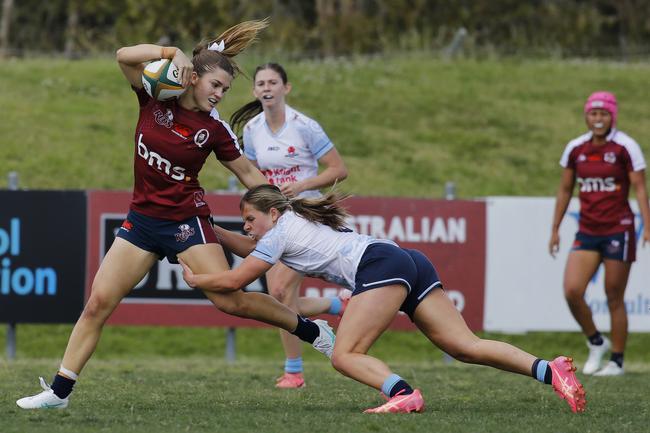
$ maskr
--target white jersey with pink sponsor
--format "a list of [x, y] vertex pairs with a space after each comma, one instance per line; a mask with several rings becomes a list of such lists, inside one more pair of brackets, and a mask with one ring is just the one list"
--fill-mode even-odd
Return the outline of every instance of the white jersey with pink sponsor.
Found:
[[608, 135], [604, 145], [593, 145], [591, 131], [569, 142], [559, 163], [562, 167], [574, 170], [576, 181], [579, 187], [580, 211], [579, 230], [590, 235], [607, 235], [625, 231], [634, 224], [634, 216], [629, 205], [628, 196], [630, 187], [629, 172], [646, 169], [646, 164], [641, 149], [636, 141], [624, 133], [613, 128]]
[[[320, 125], [314, 120], [286, 105], [285, 124], [276, 133], [272, 132], [267, 123], [263, 112], [254, 117], [245, 125], [243, 135], [244, 153], [247, 158], [256, 162], [262, 172], [271, 184], [279, 186], [286, 183], [295, 183], [318, 175], [318, 160], [333, 148], [334, 146]], [[315, 190], [301, 192], [300, 197], [320, 197], [320, 192]]]

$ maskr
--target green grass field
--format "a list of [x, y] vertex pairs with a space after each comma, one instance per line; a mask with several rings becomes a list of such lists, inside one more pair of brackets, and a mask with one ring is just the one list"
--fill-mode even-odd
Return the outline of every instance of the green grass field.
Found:
[[551, 388], [526, 377], [511, 375], [483, 367], [436, 362], [400, 363], [398, 369], [420, 387], [426, 399], [427, 409], [421, 414], [397, 415], [369, 415], [361, 413], [364, 409], [382, 403], [379, 394], [338, 374], [323, 361], [311, 361], [306, 364], [309, 374], [307, 387], [300, 390], [275, 390], [271, 384], [279, 368], [263, 361], [246, 361], [231, 365], [209, 357], [130, 359], [93, 361], [78, 386], [68, 411], [27, 412], [13, 406], [14, 395], [33, 391], [37, 374], [51, 368], [51, 362], [40, 360], [19, 361], [11, 366], [11, 374], [2, 373], [2, 433], [19, 432], [231, 432], [400, 432], [593, 432], [638, 433], [647, 430], [649, 411], [647, 402], [648, 366], [631, 365], [626, 376], [619, 378], [591, 378], [585, 381], [589, 400], [587, 412], [578, 415], [571, 413], [567, 405], [556, 397]]
[[[392, 368], [422, 390], [426, 399], [427, 409], [423, 414], [378, 416], [361, 414], [362, 410], [382, 402], [378, 393], [335, 372], [319, 353], [305, 347], [305, 367], [308, 383], [306, 389], [291, 391], [273, 389], [274, 378], [281, 373], [283, 359], [275, 331], [268, 329], [241, 329], [237, 331], [237, 361], [231, 365], [224, 360], [225, 330], [203, 328], [107, 327], [97, 352], [84, 371], [67, 411], [29, 412], [15, 407], [15, 399], [38, 391], [38, 375], [50, 378], [57, 365], [71, 326], [19, 325], [18, 330], [18, 356], [15, 362], [0, 361], [0, 432], [200, 432], [204, 431], [261, 432], [422, 432], [613, 432], [646, 432], [650, 408], [647, 398], [650, 381], [650, 334], [632, 334], [626, 360], [627, 375], [617, 378], [581, 377], [587, 391], [588, 407], [584, 414], [576, 415], [547, 387], [530, 378], [457, 362], [445, 363], [441, 352], [433, 348], [421, 334], [407, 332], [390, 332], [381, 337], [370, 353], [388, 361]], [[507, 341], [541, 357], [551, 358], [563, 353], [574, 355], [579, 366], [587, 356], [583, 338], [576, 333], [533, 333], [526, 335], [485, 334], [486, 338]], [[0, 333], [0, 343], [4, 344], [4, 334]]]

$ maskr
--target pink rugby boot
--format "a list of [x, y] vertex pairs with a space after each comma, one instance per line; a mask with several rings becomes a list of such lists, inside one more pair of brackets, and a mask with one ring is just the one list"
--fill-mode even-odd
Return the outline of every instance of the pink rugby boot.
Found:
[[572, 358], [563, 356], [559, 356], [549, 363], [552, 373], [552, 386], [556, 394], [561, 398], [566, 400], [574, 413], [585, 412], [586, 401], [585, 392], [583, 386], [578, 380], [575, 374], [576, 367], [573, 364]]
[[302, 373], [286, 373], [286, 372], [276, 380], [276, 387], [279, 388], [288, 389], [301, 388], [305, 386], [305, 381]]
[[390, 399], [385, 403], [383, 405], [365, 410], [364, 413], [401, 413], [422, 412], [424, 409], [424, 401], [420, 390], [416, 389], [411, 394], [405, 395], [399, 393]]

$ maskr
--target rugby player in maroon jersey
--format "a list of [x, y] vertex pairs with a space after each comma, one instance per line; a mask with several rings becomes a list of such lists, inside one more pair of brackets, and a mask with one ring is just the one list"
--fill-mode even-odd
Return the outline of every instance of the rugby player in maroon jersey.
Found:
[[[589, 356], [583, 368], [583, 373], [601, 376], [623, 375], [623, 358], [628, 330], [628, 323], [624, 296], [631, 265], [635, 261], [636, 245], [635, 218], [628, 201], [630, 185], [634, 187], [644, 227], [642, 235], [643, 244], [650, 241], [650, 213], [645, 178], [646, 164], [641, 150], [636, 141], [616, 128], [618, 109], [615, 96], [608, 92], [594, 92], [588, 99], [584, 107], [585, 119], [589, 132], [569, 142], [560, 161], [563, 171], [557, 196], [549, 248], [552, 257], [559, 249], [559, 227], [572, 195], [575, 184], [578, 183], [580, 204], [579, 227], [566, 265], [564, 277], [564, 291], [570, 310], [588, 340]], [[611, 340], [601, 334], [595, 326], [590, 308], [584, 298], [588, 284], [602, 262], [605, 270], [605, 289], [611, 321]], [[601, 359], [611, 350], [610, 361], [601, 368]]]
[[[119, 66], [137, 96], [140, 108], [135, 134], [134, 168], [135, 178], [133, 198], [127, 218], [102, 262], [93, 282], [90, 297], [70, 336], [62, 362], [51, 387], [41, 378], [42, 393], [17, 400], [18, 406], [25, 409], [64, 408], [68, 406], [69, 395], [81, 371], [93, 353], [101, 335], [103, 325], [120, 302], [148, 272], [156, 261], [166, 257], [174, 264], [180, 257], [196, 272], [206, 273], [227, 270], [228, 266], [223, 250], [210, 224], [210, 210], [204, 199], [204, 192], [198, 181], [198, 173], [211, 153], [248, 188], [268, 182], [259, 170], [242, 155], [236, 137], [214, 108], [227, 91], [239, 68], [232, 58], [244, 50], [269, 23], [263, 20], [245, 22], [230, 28], [217, 38], [201, 41], [194, 50], [191, 61], [179, 48], [145, 44], [121, 48], [116, 55]], [[334, 335], [325, 321], [312, 322], [302, 318], [269, 295], [238, 291], [227, 293], [204, 292], [206, 296], [220, 310], [230, 314], [259, 320], [285, 330], [312, 344], [318, 350], [331, 357]], [[141, 76], [146, 63], [160, 58], [172, 60], [179, 70], [179, 80], [187, 90], [177, 99], [160, 101], [151, 98], [143, 88]]]

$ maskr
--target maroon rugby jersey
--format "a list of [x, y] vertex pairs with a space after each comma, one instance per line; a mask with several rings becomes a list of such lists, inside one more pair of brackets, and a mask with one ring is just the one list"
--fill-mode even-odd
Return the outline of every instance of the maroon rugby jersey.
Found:
[[568, 143], [560, 161], [562, 167], [574, 170], [579, 189], [580, 211], [579, 230], [590, 235], [607, 235], [626, 231], [634, 222], [634, 216], [629, 205], [628, 198], [630, 185], [629, 172], [643, 170], [646, 166], [642, 152], [636, 141], [621, 131], [612, 129], [606, 138], [607, 142], [603, 145], [594, 145], [591, 140], [592, 132], [585, 134]]
[[134, 89], [139, 101], [140, 113], [135, 135], [134, 173], [135, 179], [133, 196], [130, 209], [151, 217], [178, 221], [195, 216], [210, 216], [210, 210], [204, 199], [204, 191], [198, 182], [198, 173], [212, 151], [220, 161], [231, 161], [239, 158], [242, 154], [236, 137], [227, 123], [219, 119], [218, 113], [213, 109], [211, 113], [186, 110], [179, 105], [177, 99], [158, 101], [150, 97], [144, 89]]

